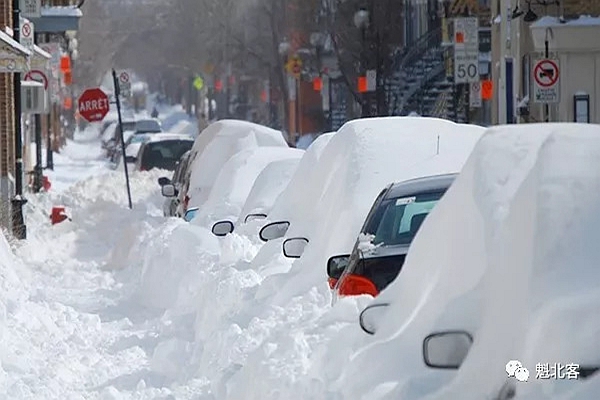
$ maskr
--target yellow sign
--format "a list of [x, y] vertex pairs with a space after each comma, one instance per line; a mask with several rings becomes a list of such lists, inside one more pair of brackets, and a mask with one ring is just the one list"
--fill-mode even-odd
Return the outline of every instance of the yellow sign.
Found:
[[290, 58], [286, 64], [286, 69], [289, 74], [297, 78], [299, 78], [301, 74], [302, 70], [302, 62], [301, 58], [297, 55], [295, 55], [291, 57]]
[[204, 82], [202, 78], [198, 76], [198, 77], [195, 78], [193, 82], [193, 86], [197, 89], [195, 90], [201, 90], [204, 86]]

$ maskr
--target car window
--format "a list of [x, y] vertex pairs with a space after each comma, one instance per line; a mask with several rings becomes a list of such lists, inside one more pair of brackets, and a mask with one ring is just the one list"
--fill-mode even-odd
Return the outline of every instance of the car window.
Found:
[[364, 224], [361, 230], [362, 233], [373, 234], [377, 226], [380, 219], [380, 215], [384, 212], [381, 206], [381, 200], [385, 195], [388, 191], [388, 188], [384, 188], [379, 194], [375, 200], [372, 207], [367, 216]]
[[157, 133], [162, 131], [162, 129], [160, 123], [156, 120], [141, 120], [136, 122], [135, 130], [138, 132], [144, 132]]
[[145, 146], [141, 162], [143, 168], [147, 170], [155, 168], [174, 170], [176, 166], [176, 164], [184, 153], [191, 149], [194, 141], [188, 140], [167, 140], [157, 142], [149, 143]]
[[438, 191], [391, 199], [385, 201], [380, 207], [383, 211], [380, 221], [374, 233], [375, 237], [372, 242], [375, 244], [393, 245], [406, 244], [410, 244], [428, 213], [433, 209], [435, 205], [443, 195], [445, 191]]
[[148, 138], [144, 135], [133, 135], [130, 139], [130, 143], [143, 143]]

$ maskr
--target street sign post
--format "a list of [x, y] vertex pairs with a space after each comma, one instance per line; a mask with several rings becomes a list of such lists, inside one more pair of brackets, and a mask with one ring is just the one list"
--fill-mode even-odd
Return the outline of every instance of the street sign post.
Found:
[[302, 70], [302, 62], [301, 58], [297, 55], [293, 55], [289, 60], [286, 65], [286, 68], [289, 74], [293, 76], [293, 77], [297, 79], [300, 77]]
[[534, 102], [547, 104], [552, 103], [558, 103], [560, 99], [559, 87], [560, 79], [559, 63], [558, 59], [541, 58], [537, 60], [535, 63], [532, 71], [534, 84]]
[[482, 91], [481, 82], [478, 81], [470, 84], [470, 93], [469, 97], [470, 107], [473, 108], [480, 108], [482, 105]]
[[32, 70], [25, 74], [24, 79], [26, 81], [34, 81], [39, 82], [43, 84], [45, 90], [48, 90], [49, 83], [48, 78], [44, 72], [40, 70]]
[[21, 16], [28, 18], [42, 18], [41, 9], [41, 0], [19, 0], [19, 7]]
[[457, 84], [479, 82], [479, 40], [478, 36], [479, 26], [479, 22], [477, 17], [467, 17], [463, 18], [455, 18], [454, 23], [454, 82]]
[[[126, 84], [129, 83], [129, 74], [125, 72], [118, 72], [113, 69], [112, 71], [113, 83], [115, 95], [115, 101], [117, 108], [119, 126], [121, 150], [122, 152], [122, 162], [124, 169], [129, 209], [132, 209], [132, 202], [127, 161], [124, 137], [123, 123], [122, 118], [121, 103], [120, 99], [121, 85], [122, 82]], [[107, 103], [108, 105], [108, 98]]]
[[130, 97], [131, 93], [131, 82], [129, 73], [127, 71], [123, 70], [124, 71], [117, 71], [118, 81], [119, 90], [121, 95], [125, 97]]
[[60, 70], [60, 44], [56, 42], [51, 42], [47, 43], [42, 43], [38, 46], [51, 55], [50, 63], [50, 73], [48, 77], [50, 82], [49, 87], [50, 101], [53, 103], [58, 103], [60, 100], [60, 86], [59, 82]]
[[92, 89], [88, 89], [83, 92], [78, 101], [78, 110], [80, 115], [88, 122], [101, 122], [108, 112], [110, 107], [108, 96], [99, 88], [94, 88]]
[[377, 80], [377, 71], [372, 69], [371, 70], [367, 70], [365, 75], [366, 77], [366, 91], [369, 92], [373, 92], [376, 90]]
[[22, 18], [20, 25], [20, 43], [25, 47], [33, 52], [34, 42], [34, 24], [30, 21], [26, 19]]
[[201, 91], [204, 86], [204, 81], [201, 76], [196, 76], [193, 82], [193, 85], [196, 90]]

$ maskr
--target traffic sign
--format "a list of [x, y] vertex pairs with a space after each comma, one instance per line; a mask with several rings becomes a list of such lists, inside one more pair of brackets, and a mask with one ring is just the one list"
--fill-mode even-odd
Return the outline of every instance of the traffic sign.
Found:
[[118, 79], [118, 83], [120, 94], [125, 97], [129, 97], [131, 94], [131, 81], [129, 72], [128, 72], [124, 70], [122, 71], [118, 71], [117, 73]]
[[204, 87], [204, 81], [201, 76], [197, 76], [194, 80], [193, 82], [193, 86], [199, 91]]
[[25, 47], [32, 50], [34, 46], [34, 26], [32, 22], [26, 19], [22, 18], [20, 24], [20, 43]]
[[470, 107], [473, 108], [478, 108], [482, 106], [482, 91], [481, 82], [478, 81], [470, 84], [470, 93], [469, 97]]
[[36, 81], [44, 84], [44, 90], [48, 90], [48, 79], [46, 75], [43, 71], [37, 70], [32, 70], [25, 74], [24, 79], [26, 81]]
[[19, 0], [19, 7], [20, 13], [23, 17], [28, 18], [41, 18], [41, 0]]
[[455, 18], [454, 23], [454, 83], [468, 83], [479, 82], [479, 21], [477, 17], [467, 17], [465, 18]]
[[544, 58], [537, 60], [534, 64], [533, 72], [534, 90], [534, 102], [539, 103], [555, 103], [559, 102], [559, 85], [560, 75], [558, 59], [553, 59]]
[[101, 89], [97, 88], [88, 89], [83, 92], [78, 101], [78, 110], [80, 115], [89, 122], [97, 122], [102, 121], [110, 109], [110, 105], [108, 97]]
[[299, 78], [301, 74], [302, 70], [302, 62], [301, 58], [297, 55], [293, 55], [288, 61], [286, 65], [286, 70], [287, 68], [288, 73], [296, 78]]

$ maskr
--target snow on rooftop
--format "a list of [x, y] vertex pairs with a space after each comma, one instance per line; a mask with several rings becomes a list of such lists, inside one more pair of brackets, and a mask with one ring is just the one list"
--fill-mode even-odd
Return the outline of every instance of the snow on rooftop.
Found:
[[68, 6], [52, 6], [50, 7], [42, 7], [41, 10], [42, 17], [82, 17], [83, 15], [82, 11], [78, 7]]
[[12, 30], [8, 31], [7, 29], [5, 32], [0, 31], [0, 40], [4, 41], [5, 43], [27, 55], [31, 55], [31, 51], [13, 39], [12, 34]]

